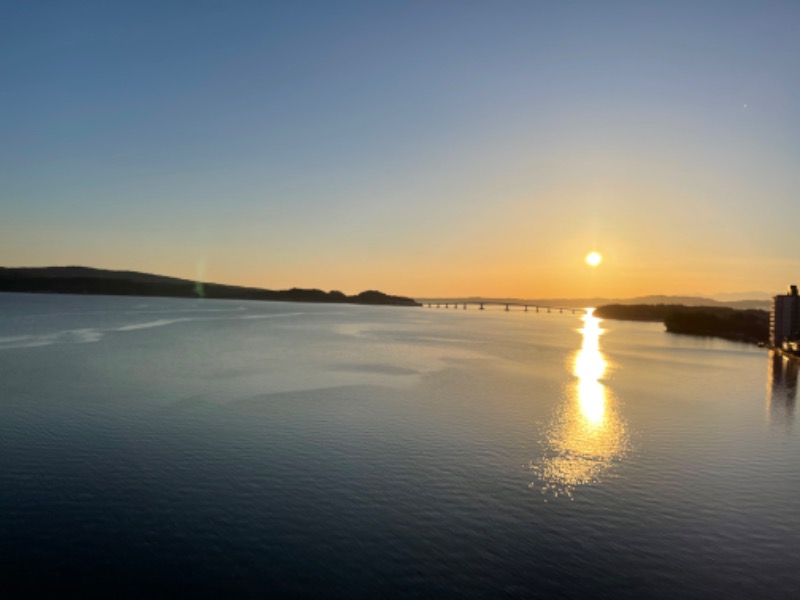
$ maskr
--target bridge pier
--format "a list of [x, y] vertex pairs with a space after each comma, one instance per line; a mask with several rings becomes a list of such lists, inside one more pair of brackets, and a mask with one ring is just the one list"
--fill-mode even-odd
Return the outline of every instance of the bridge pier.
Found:
[[524, 311], [527, 312], [528, 312], [528, 307], [526, 304]]
[[467, 305], [465, 302], [463, 305], [463, 309], [465, 310], [467, 309]]
[[480, 307], [479, 308], [480, 310], [484, 310], [484, 304], [482, 303], [480, 303]]
[[505, 307], [505, 311], [509, 311], [509, 304], [506, 304]]

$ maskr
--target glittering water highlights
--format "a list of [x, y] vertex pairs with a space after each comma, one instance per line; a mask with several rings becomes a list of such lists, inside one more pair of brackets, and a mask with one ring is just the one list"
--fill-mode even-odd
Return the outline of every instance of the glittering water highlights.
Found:
[[617, 462], [623, 458], [628, 449], [628, 440], [625, 422], [620, 416], [616, 408], [617, 400], [602, 381], [609, 365], [600, 350], [601, 320], [593, 316], [593, 309], [589, 309], [583, 317], [584, 326], [580, 331], [582, 335], [582, 346], [574, 355], [572, 371], [577, 380], [565, 385], [564, 399], [547, 431], [547, 454], [540, 462], [530, 465], [532, 471], [538, 475], [539, 484], [531, 483], [530, 487], [556, 496], [563, 494], [571, 497], [577, 486], [599, 483], [608, 470]]
[[594, 597], [623, 598], [796, 597], [800, 582], [795, 563], [800, 541], [800, 446], [796, 431], [797, 364], [746, 344], [666, 334], [660, 324], [602, 321], [590, 315], [190, 300], [0, 294], [0, 571], [4, 595], [171, 597]]

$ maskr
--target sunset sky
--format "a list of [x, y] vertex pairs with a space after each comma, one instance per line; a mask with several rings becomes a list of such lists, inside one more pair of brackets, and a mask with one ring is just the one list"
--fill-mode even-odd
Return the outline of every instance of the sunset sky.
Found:
[[[80, 265], [133, 270], [267, 288], [316, 287], [354, 293], [368, 288], [419, 297], [471, 295], [531, 297], [629, 296], [761, 290], [778, 293], [800, 277], [800, 2], [747, 2], [447, 2], [11, 2], [4, 5], [0, 28], [0, 266]], [[590, 268], [583, 259], [593, 249], [604, 255], [601, 265]]]

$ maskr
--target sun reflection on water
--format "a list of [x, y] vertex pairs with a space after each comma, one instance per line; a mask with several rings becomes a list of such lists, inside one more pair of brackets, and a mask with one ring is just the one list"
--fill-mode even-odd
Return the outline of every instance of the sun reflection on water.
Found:
[[602, 331], [599, 325], [600, 319], [587, 312], [583, 319], [584, 327], [580, 330], [583, 335], [583, 343], [574, 360], [573, 373], [578, 379], [577, 386], [577, 397], [582, 414], [589, 426], [597, 428], [602, 427], [605, 413], [605, 387], [600, 381], [606, 370], [606, 362], [599, 349], [599, 338]]
[[538, 464], [531, 463], [531, 469], [537, 476], [538, 481], [530, 484], [531, 488], [538, 488], [545, 494], [572, 496], [577, 486], [599, 483], [606, 472], [625, 455], [628, 448], [628, 437], [625, 423], [616, 411], [615, 399], [603, 381], [609, 364], [600, 350], [601, 320], [593, 315], [593, 309], [588, 309], [583, 318], [582, 345], [571, 362], [571, 371], [576, 379], [565, 386], [564, 398], [546, 434], [546, 454]]

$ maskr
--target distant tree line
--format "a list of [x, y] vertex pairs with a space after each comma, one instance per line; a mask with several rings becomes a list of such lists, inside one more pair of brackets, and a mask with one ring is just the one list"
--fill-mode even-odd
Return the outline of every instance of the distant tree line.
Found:
[[766, 342], [769, 336], [769, 315], [767, 311], [753, 309], [741, 310], [724, 307], [696, 307], [680, 305], [614, 305], [601, 306], [593, 312], [597, 317], [609, 319], [664, 322], [667, 332], [674, 333], [708, 336], [753, 343]]

